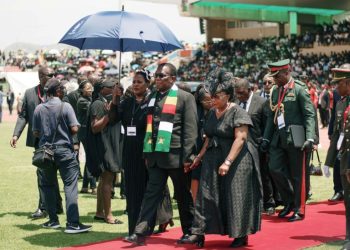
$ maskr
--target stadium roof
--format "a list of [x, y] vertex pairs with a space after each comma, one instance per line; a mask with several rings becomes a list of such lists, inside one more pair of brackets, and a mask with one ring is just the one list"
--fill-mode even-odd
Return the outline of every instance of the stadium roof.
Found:
[[315, 16], [315, 23], [330, 22], [333, 16], [339, 15], [344, 13], [348, 10], [350, 10], [350, 1], [338, 0], [223, 0], [219, 1], [211, 0], [203, 0], [201, 1], [196, 1], [190, 6], [189, 11], [191, 16], [196, 16], [213, 18], [228, 19], [253, 20], [259, 21], [288, 22], [289, 18], [289, 12], [294, 12], [301, 14], [311, 15]]

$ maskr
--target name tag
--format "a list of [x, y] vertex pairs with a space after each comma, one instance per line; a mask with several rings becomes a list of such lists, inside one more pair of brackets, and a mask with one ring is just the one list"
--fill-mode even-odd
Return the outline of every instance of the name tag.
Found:
[[344, 137], [344, 133], [342, 133], [344, 132], [340, 133], [339, 140], [338, 138], [337, 145], [337, 150], [340, 150]]
[[285, 127], [285, 122], [283, 113], [281, 112], [278, 116], [277, 118], [278, 128], [281, 129]]
[[127, 129], [127, 136], [136, 136], [136, 126], [128, 126]]

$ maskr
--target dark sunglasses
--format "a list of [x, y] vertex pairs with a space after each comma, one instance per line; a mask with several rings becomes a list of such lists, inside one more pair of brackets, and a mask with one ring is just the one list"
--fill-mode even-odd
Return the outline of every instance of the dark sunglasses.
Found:
[[51, 74], [44, 74], [42, 75], [46, 76], [50, 78], [55, 77], [55, 74], [53, 73]]
[[155, 75], [155, 78], [161, 78], [162, 79], [167, 77], [171, 75], [169, 75], [161, 73], [155, 73], [154, 77]]
[[270, 84], [274, 83], [271, 81], [264, 81], [264, 85]]

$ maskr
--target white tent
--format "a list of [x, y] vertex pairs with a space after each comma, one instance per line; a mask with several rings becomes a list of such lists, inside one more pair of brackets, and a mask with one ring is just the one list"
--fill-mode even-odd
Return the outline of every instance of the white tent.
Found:
[[[39, 84], [38, 72], [3, 72], [4, 75], [6, 79], [9, 84], [11, 89], [14, 93], [16, 98], [20, 93], [23, 98], [26, 89], [33, 87]], [[16, 104], [16, 100], [15, 98], [15, 102]], [[5, 101], [3, 104], [4, 105]]]

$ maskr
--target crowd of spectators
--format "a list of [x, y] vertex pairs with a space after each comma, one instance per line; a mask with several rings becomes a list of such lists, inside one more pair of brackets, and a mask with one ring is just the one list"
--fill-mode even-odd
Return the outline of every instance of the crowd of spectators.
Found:
[[313, 80], [321, 84], [328, 82], [331, 76], [330, 69], [349, 60], [350, 54], [347, 50], [340, 53], [332, 53], [329, 57], [325, 54], [308, 54], [304, 55], [299, 53], [298, 38], [276, 37], [257, 40], [250, 39], [246, 40], [226, 40], [215, 43], [208, 44], [207, 48], [199, 49], [194, 60], [188, 63], [182, 63], [179, 69], [179, 75], [182, 81], [203, 81], [209, 71], [217, 65], [221, 66], [232, 72], [236, 77], [247, 77], [250, 82], [261, 85], [263, 76], [267, 73], [266, 63], [270, 61], [275, 61], [281, 58], [290, 58], [293, 66], [293, 70], [297, 75], [302, 74], [306, 74]]

